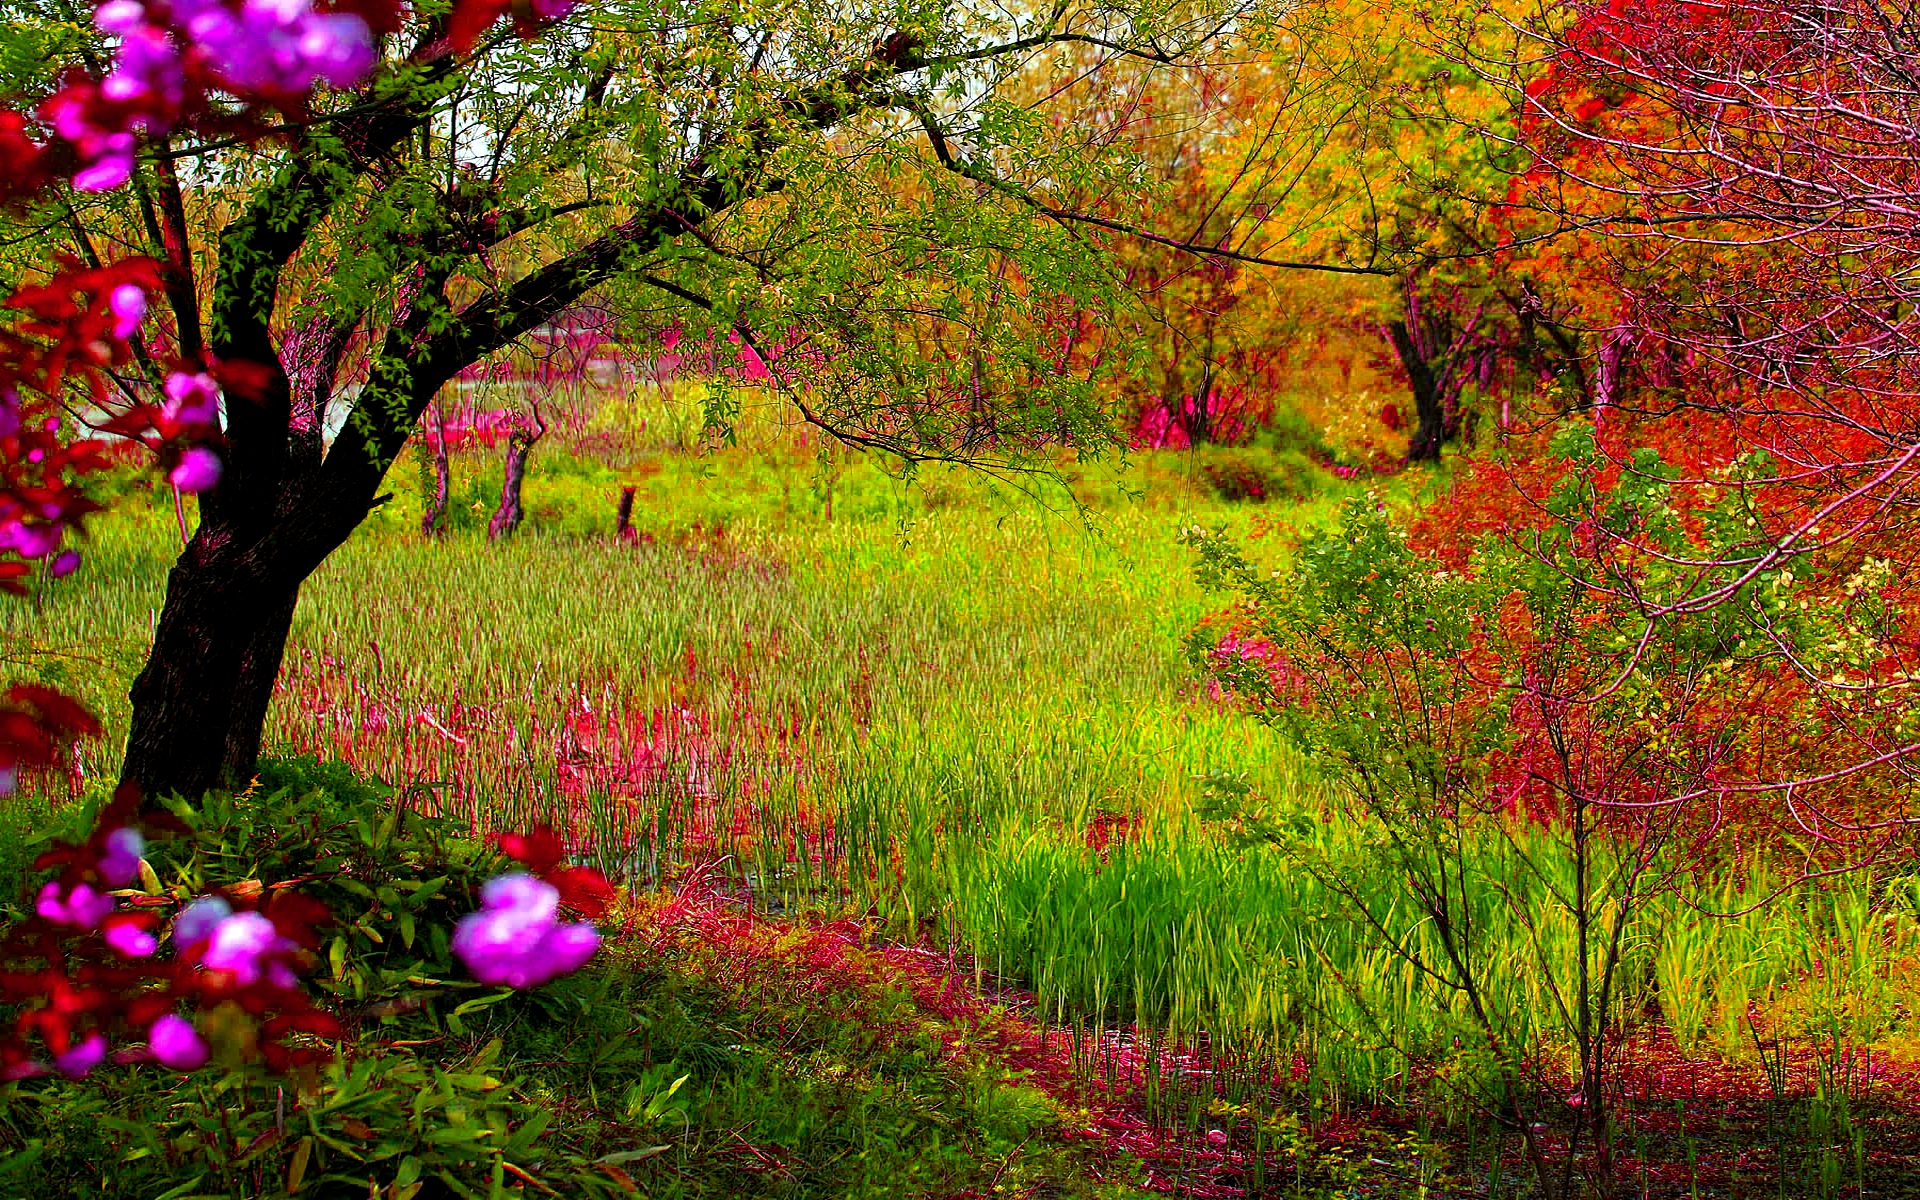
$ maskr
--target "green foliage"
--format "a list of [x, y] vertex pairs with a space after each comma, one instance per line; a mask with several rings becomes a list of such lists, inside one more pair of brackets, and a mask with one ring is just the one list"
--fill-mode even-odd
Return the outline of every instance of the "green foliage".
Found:
[[[252, 1067], [212, 1068], [183, 1078], [150, 1066], [104, 1069], [85, 1081], [42, 1080], [6, 1086], [0, 1122], [0, 1177], [9, 1191], [113, 1197], [318, 1195], [505, 1196], [531, 1180], [569, 1196], [655, 1195], [717, 1197], [760, 1193], [763, 1169], [740, 1152], [742, 1129], [780, 1167], [781, 1195], [946, 1195], [1006, 1164], [1012, 1178], [1048, 1178], [1078, 1188], [1070, 1153], [1029, 1142], [1056, 1119], [1052, 1102], [1017, 1082], [944, 1066], [930, 1041], [875, 1039], [879, 1024], [845, 1023], [840, 1005], [876, 1003], [867, 993], [786, 1009], [731, 992], [726, 966], [696, 946], [648, 953], [612, 946], [594, 968], [526, 995], [464, 983], [446, 953], [446, 932], [477, 882], [502, 862], [445, 821], [422, 817], [341, 765], [274, 759], [244, 797], [210, 796], [196, 813], [179, 806], [192, 832], [149, 847], [163, 890], [181, 896], [220, 881], [291, 881], [333, 905], [339, 918], [312, 983], [340, 999], [351, 1028], [339, 1059], [285, 1079]], [[896, 994], [878, 1009], [911, 1024], [910, 1001]]]

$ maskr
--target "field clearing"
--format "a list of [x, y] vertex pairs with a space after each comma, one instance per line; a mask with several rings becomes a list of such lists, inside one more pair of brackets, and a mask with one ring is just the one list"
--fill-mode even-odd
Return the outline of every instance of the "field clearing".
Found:
[[[1480, 1137], [1453, 1084], [1476, 1070], [1459, 1001], [1410, 969], [1289, 854], [1287, 840], [1337, 858], [1369, 837], [1270, 733], [1188, 669], [1181, 638], [1221, 603], [1197, 587], [1178, 530], [1224, 524], [1278, 559], [1288, 533], [1331, 518], [1343, 491], [1292, 504], [1232, 505], [1207, 496], [1172, 463], [1147, 463], [1142, 491], [1089, 488], [1087, 514], [1051, 513], [958, 476], [913, 489], [854, 471], [830, 520], [803, 464], [740, 452], [650, 477], [635, 543], [583, 532], [612, 509], [604, 477], [560, 474], [531, 483], [532, 528], [501, 547], [463, 531], [431, 544], [412, 532], [408, 493], [325, 565], [305, 588], [269, 729], [270, 751], [341, 759], [390, 783], [413, 803], [496, 827], [542, 818], [564, 824], [589, 860], [634, 883], [783, 919], [857, 921], [858, 942], [925, 949], [1057, 1050], [1061, 1071], [1193, 1147], [1161, 1181], [1176, 1191], [1266, 1185], [1266, 1164], [1355, 1115], [1391, 1105], [1452, 1154], [1457, 1184], [1495, 1191], [1514, 1146]], [[1689, 1155], [1688, 1189], [1756, 1175], [1792, 1194], [1850, 1195], [1902, 1168], [1920, 981], [1917, 880], [1885, 875], [1800, 892], [1738, 920], [1713, 920], [1673, 902], [1649, 907], [1630, 932], [1625, 1012], [1640, 1014], [1639, 1066], [1630, 1068], [1648, 1194], [1685, 1194], [1660, 1161]], [[168, 509], [135, 502], [96, 526], [89, 569], [12, 612], [9, 650], [110, 716], [116, 731], [77, 764], [89, 787], [107, 768], [177, 534]], [[1568, 953], [1569, 930], [1540, 919], [1555, 884], [1491, 837], [1475, 851], [1509, 890], [1476, 900], [1506, 969], [1497, 1002], [1554, 1057], [1538, 960]], [[1704, 882], [1729, 908], [1771, 887], [1775, 867], [1749, 859]], [[71, 781], [50, 779], [40, 801], [52, 804]]]

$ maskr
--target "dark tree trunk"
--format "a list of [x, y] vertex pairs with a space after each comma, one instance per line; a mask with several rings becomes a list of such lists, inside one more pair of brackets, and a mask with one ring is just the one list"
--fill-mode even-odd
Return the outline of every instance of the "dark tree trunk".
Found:
[[1446, 432], [1446, 412], [1431, 366], [1416, 344], [1406, 321], [1397, 320], [1388, 325], [1390, 339], [1408, 376], [1416, 414], [1416, 425], [1409, 441], [1407, 456], [1408, 462], [1439, 461]]
[[489, 541], [513, 535], [523, 521], [522, 488], [530, 453], [535, 439], [533, 435], [521, 430], [515, 430], [509, 437], [500, 505], [489, 521]]
[[632, 523], [632, 515], [637, 489], [633, 486], [622, 487], [618, 504], [616, 526], [616, 538], [623, 540], [630, 540], [636, 536]]
[[197, 796], [214, 787], [237, 789], [248, 783], [258, 757], [263, 729], [297, 600], [300, 578], [267, 569], [256, 554], [239, 553], [233, 529], [205, 520], [169, 574], [166, 602], [156, 623], [153, 651], [130, 691], [133, 715], [121, 777], [141, 784], [149, 794]]

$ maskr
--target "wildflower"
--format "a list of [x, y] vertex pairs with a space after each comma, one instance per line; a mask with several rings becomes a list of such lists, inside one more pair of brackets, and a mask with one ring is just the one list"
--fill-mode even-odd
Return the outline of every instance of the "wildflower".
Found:
[[210, 1054], [209, 1048], [188, 1019], [169, 1013], [155, 1020], [149, 1029], [149, 1048], [155, 1059], [165, 1066], [178, 1071], [194, 1070], [206, 1062]]
[[479, 981], [519, 988], [532, 987], [580, 968], [598, 948], [598, 933], [590, 923], [560, 924], [557, 919], [560, 896], [559, 889], [529, 874], [516, 872], [491, 879], [481, 889], [482, 908], [458, 921], [451, 947]]
[[179, 463], [169, 475], [169, 481], [183, 492], [196, 493], [212, 489], [221, 477], [222, 463], [217, 454], [206, 447], [196, 446], [187, 450]]
[[66, 550], [58, 555], [52, 560], [49, 571], [50, 575], [54, 578], [62, 578], [74, 572], [80, 566], [81, 556], [76, 550]]

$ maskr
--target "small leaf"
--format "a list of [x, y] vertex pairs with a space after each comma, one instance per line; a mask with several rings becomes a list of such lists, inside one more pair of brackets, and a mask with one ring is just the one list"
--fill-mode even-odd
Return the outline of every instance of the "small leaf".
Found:
[[594, 1161], [596, 1165], [607, 1166], [618, 1166], [647, 1159], [672, 1149], [672, 1145], [655, 1145], [647, 1148], [616, 1152], [602, 1156]]
[[294, 1151], [287, 1175], [287, 1191], [291, 1193], [299, 1192], [313, 1149], [314, 1139], [309, 1136], [301, 1139]]

